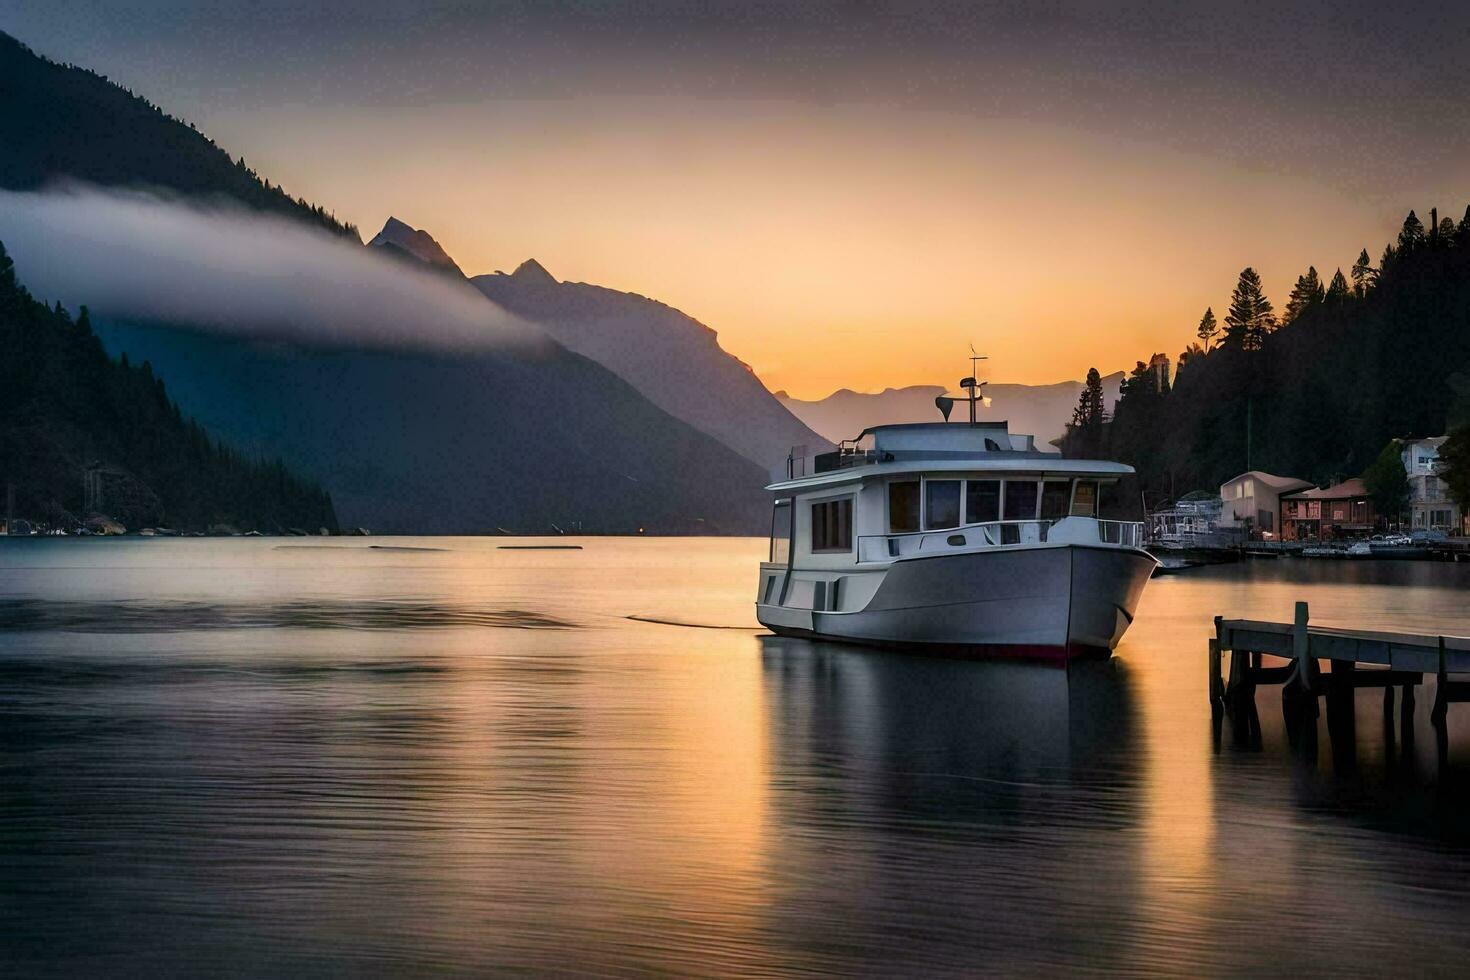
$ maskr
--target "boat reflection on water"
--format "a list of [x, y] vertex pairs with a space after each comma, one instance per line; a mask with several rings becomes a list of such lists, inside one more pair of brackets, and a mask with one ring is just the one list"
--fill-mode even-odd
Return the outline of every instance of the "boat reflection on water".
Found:
[[[1131, 971], [1148, 967], [1145, 946], [1122, 940], [1116, 924], [1133, 920], [1146, 900], [1140, 853], [1146, 791], [1133, 686], [1126, 663], [1115, 660], [1075, 662], [1069, 667], [1010, 661], [927, 658], [796, 638], [762, 637], [772, 775], [771, 813], [781, 828], [772, 864], [786, 869], [787, 886], [769, 920], [789, 948], [830, 952], [845, 962], [864, 962], [873, 973], [902, 972], [903, 964], [921, 962], [960, 970], [984, 963], [992, 973], [1037, 966], [1038, 952], [1058, 943], [1081, 944], [1094, 966]], [[842, 921], [840, 941], [830, 930]]]
[[1136, 768], [1127, 758], [1135, 742], [1137, 722], [1126, 664], [1116, 660], [1075, 661], [1069, 666], [996, 659], [933, 658], [798, 638], [771, 636], [760, 638], [773, 711], [784, 711], [783, 724], [811, 725], [853, 758], [889, 762], [929, 762], [931, 769], [959, 774], [971, 771], [1049, 772], [1070, 768], [1083, 770], [1100, 765], [1116, 774]]

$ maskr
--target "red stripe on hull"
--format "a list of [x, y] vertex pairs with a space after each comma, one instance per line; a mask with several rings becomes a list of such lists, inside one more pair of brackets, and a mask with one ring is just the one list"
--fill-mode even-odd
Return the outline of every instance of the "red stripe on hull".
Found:
[[1107, 660], [1111, 655], [1111, 649], [1075, 644], [1061, 646], [1024, 644], [963, 645], [888, 641], [826, 635], [807, 630], [785, 627], [766, 627], [778, 635], [823, 642], [890, 650], [920, 655], [950, 658], [1012, 660], [1043, 663], [1062, 666], [1075, 660]]

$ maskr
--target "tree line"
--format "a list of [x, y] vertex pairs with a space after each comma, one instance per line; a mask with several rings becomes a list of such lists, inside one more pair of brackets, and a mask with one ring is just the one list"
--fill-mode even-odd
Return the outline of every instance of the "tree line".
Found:
[[[1385, 246], [1375, 266], [1364, 247], [1345, 275], [1340, 266], [1326, 282], [1314, 266], [1299, 275], [1279, 315], [1253, 267], [1241, 271], [1221, 319], [1207, 306], [1186, 349], [1177, 358], [1174, 376], [1140, 360], [1126, 379], [1111, 415], [1102, 403], [1100, 378], [1092, 370], [1061, 448], [1071, 456], [1106, 456], [1135, 466], [1137, 477], [1121, 489], [1120, 501], [1128, 510], [1141, 510], [1140, 500], [1174, 499], [1190, 490], [1212, 489], [1249, 468], [1300, 477], [1323, 485], [1365, 473], [1401, 439], [1451, 435], [1440, 450], [1443, 477], [1464, 508], [1470, 504], [1470, 209], [1459, 222], [1432, 212], [1428, 225], [1410, 210], [1396, 239]], [[1385, 489], [1398, 480], [1386, 463], [1370, 474], [1389, 504], [1398, 492]]]
[[84, 472], [104, 471], [112, 483], [102, 512], [130, 527], [156, 523], [182, 530], [205, 530], [214, 525], [230, 525], [243, 530], [338, 529], [333, 504], [325, 489], [290, 472], [281, 461], [249, 458], [211, 437], [195, 420], [185, 417], [147, 361], [139, 365], [107, 355], [83, 306], [76, 317], [35, 300], [18, 281], [13, 263], [0, 242], [0, 506], [4, 506], [7, 489], [14, 493], [15, 516], [47, 521], [68, 522], [87, 518]]

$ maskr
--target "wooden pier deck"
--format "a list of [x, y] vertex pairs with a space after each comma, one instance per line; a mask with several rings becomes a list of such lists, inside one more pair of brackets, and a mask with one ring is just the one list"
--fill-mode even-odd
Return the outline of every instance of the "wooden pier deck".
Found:
[[[1470, 701], [1470, 680], [1455, 679], [1454, 675], [1470, 674], [1470, 637], [1398, 633], [1310, 626], [1307, 602], [1297, 602], [1293, 623], [1215, 618], [1215, 637], [1209, 641], [1210, 699], [1216, 714], [1247, 699], [1253, 704], [1257, 685], [1282, 684], [1284, 711], [1317, 717], [1317, 696], [1349, 695], [1359, 687], [1382, 687], [1385, 691], [1385, 713], [1393, 712], [1393, 688], [1402, 688], [1405, 712], [1412, 712], [1414, 690], [1427, 674], [1436, 676], [1435, 701], [1431, 717], [1437, 726], [1443, 726], [1450, 703]], [[1262, 655], [1284, 659], [1283, 666], [1262, 666]], [[1228, 678], [1221, 673], [1224, 652], [1231, 652]], [[1320, 661], [1327, 661], [1330, 673], [1323, 678]]]

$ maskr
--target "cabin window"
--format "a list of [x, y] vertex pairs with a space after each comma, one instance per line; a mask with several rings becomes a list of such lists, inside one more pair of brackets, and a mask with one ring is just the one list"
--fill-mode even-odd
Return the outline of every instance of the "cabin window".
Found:
[[1040, 516], [1042, 520], [1059, 520], [1068, 516], [1071, 493], [1071, 481], [1044, 481], [1041, 500], [1041, 511]]
[[852, 549], [852, 497], [815, 503], [811, 507], [810, 539], [812, 552], [846, 552]]
[[1036, 518], [1038, 499], [1038, 483], [1031, 480], [1006, 480], [1005, 484], [1004, 505], [1004, 520], [1032, 520]]
[[1000, 520], [1000, 480], [970, 480], [966, 482], [965, 505], [965, 523], [969, 524], [994, 522]]
[[788, 499], [775, 501], [773, 510], [769, 554], [769, 562], [777, 564], [789, 564], [790, 546], [792, 531], [792, 502]]
[[920, 481], [899, 481], [888, 484], [889, 532], [894, 533], [905, 533], [919, 530], [920, 522]]
[[926, 507], [924, 520], [926, 529], [940, 529], [956, 527], [960, 524], [961, 482], [957, 480], [925, 480]]
[[1096, 518], [1098, 512], [1097, 508], [1098, 500], [1098, 483], [1094, 481], [1083, 481], [1079, 480], [1076, 484], [1070, 512], [1072, 516]]

